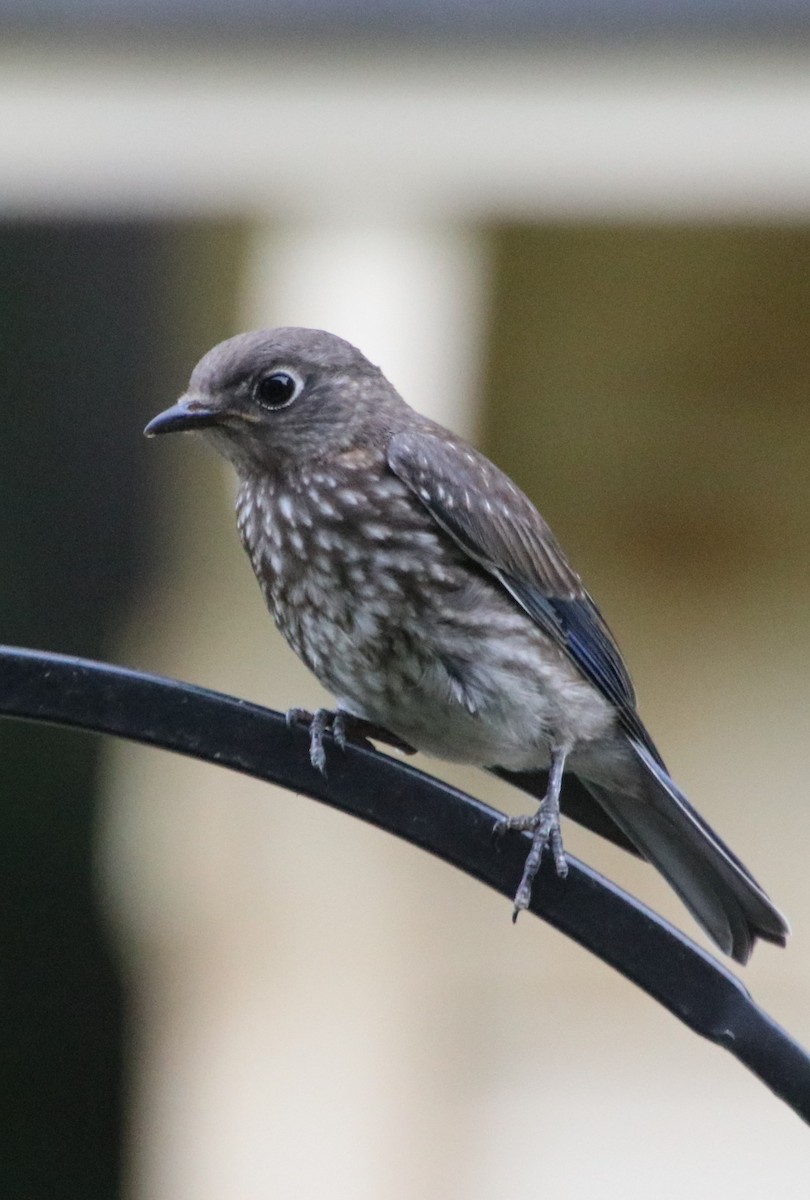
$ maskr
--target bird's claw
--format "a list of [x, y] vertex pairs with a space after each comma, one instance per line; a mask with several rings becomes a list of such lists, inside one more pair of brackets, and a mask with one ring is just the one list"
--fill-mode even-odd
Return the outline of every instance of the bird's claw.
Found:
[[331, 733], [340, 749], [345, 751], [349, 742], [372, 749], [371, 738], [406, 754], [416, 754], [414, 747], [373, 722], [346, 712], [340, 707], [333, 712], [328, 708], [319, 708], [312, 714], [308, 708], [287, 708], [287, 722], [288, 726], [305, 725], [310, 731], [310, 762], [322, 775], [326, 775], [326, 752], [324, 748], [324, 733]]
[[310, 760], [313, 766], [324, 775], [326, 774], [326, 754], [323, 742], [324, 734], [329, 732], [340, 749], [345, 751], [346, 745], [350, 742], [371, 748], [371, 737], [407, 754], [416, 753], [413, 747], [385, 729], [341, 709], [333, 711], [323, 707], [314, 712], [298, 707], [293, 707], [286, 712], [287, 725], [303, 724], [308, 727], [310, 736]]
[[554, 861], [556, 873], [559, 878], [566, 878], [568, 871], [560, 825], [559, 801], [554, 795], [545, 797], [535, 814], [501, 819], [494, 826], [494, 835], [501, 836], [508, 830], [532, 833], [532, 841], [525, 863], [522, 877], [514, 898], [513, 923], [517, 920], [519, 913], [529, 907], [533, 884], [540, 867], [544, 851], [550, 850]]
[[287, 725], [303, 724], [308, 726], [310, 743], [309, 754], [311, 765], [322, 774], [326, 776], [326, 754], [324, 744], [324, 734], [329, 732], [341, 750], [345, 750], [347, 744], [346, 715], [342, 710], [333, 711], [325, 708], [318, 709], [314, 712], [294, 706], [286, 712]]

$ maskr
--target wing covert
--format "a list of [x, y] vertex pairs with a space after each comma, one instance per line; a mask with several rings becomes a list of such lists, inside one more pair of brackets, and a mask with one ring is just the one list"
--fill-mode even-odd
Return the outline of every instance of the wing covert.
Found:
[[633, 686], [614, 639], [597, 608], [567, 560], [552, 531], [528, 499], [504, 473], [471, 446], [433, 433], [408, 431], [393, 435], [388, 448], [388, 462], [392, 470], [414, 493], [438, 523], [470, 557], [491, 574], [549, 637], [566, 650], [577, 667], [617, 708], [623, 727], [659, 757], [637, 714]]

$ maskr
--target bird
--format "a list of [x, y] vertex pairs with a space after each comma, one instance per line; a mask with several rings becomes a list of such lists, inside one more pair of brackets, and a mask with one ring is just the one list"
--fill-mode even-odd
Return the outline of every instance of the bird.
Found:
[[310, 720], [310, 756], [314, 767], [325, 769], [324, 735], [328, 729], [343, 746], [353, 721], [434, 757], [510, 772], [548, 771], [547, 791], [535, 813], [500, 820], [496, 833], [512, 827], [530, 833], [531, 841], [512, 914], [527, 909], [543, 855], [551, 855], [558, 876], [567, 874], [560, 822], [560, 796], [564, 772], [576, 774], [612, 829], [661, 872], [717, 948], [745, 964], [758, 938], [784, 946], [789, 925], [751, 874], [684, 796], [672, 778], [638, 713], [634, 686], [610, 629], [541, 514], [512, 480], [471, 444], [409, 406], [378, 367], [349, 342], [323, 330], [284, 326], [239, 334], [213, 347], [194, 367], [186, 393], [146, 425], [146, 436], [195, 430], [234, 466], [239, 480], [236, 508], [238, 532], [274, 621], [293, 650], [336, 699], [336, 711], [321, 709]]

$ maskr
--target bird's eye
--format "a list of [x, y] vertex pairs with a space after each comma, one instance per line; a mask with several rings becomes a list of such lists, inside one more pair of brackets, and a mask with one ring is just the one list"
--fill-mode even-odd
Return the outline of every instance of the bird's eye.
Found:
[[287, 371], [276, 371], [259, 378], [254, 387], [254, 399], [265, 408], [274, 409], [286, 407], [296, 398], [303, 386], [302, 381], [296, 376]]

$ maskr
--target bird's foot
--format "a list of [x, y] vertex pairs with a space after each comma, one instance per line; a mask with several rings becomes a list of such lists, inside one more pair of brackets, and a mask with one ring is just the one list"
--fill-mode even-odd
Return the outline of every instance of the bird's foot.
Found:
[[523, 874], [514, 899], [513, 922], [517, 920], [519, 913], [529, 907], [533, 883], [540, 867], [543, 854], [546, 849], [551, 851], [558, 877], [565, 878], [568, 872], [568, 866], [564, 850], [560, 822], [559, 800], [557, 795], [549, 794], [544, 799], [535, 814], [501, 819], [496, 825], [494, 832], [498, 837], [510, 829], [533, 834], [531, 844], [525, 863]]
[[342, 751], [349, 742], [370, 747], [372, 738], [408, 754], [416, 753], [415, 749], [398, 737], [381, 727], [340, 709], [334, 711], [324, 708], [311, 712], [305, 709], [295, 707], [288, 710], [286, 715], [287, 725], [304, 724], [310, 729], [310, 760], [314, 768], [326, 775], [326, 756], [323, 740], [325, 733], [330, 733]]
[[288, 726], [302, 724], [308, 727], [310, 740], [309, 755], [312, 766], [323, 774], [326, 775], [326, 754], [323, 740], [325, 733], [330, 732], [340, 749], [345, 749], [347, 740], [344, 719], [346, 715], [340, 710], [334, 711], [321, 707], [314, 712], [297, 707], [287, 710], [286, 717]]

